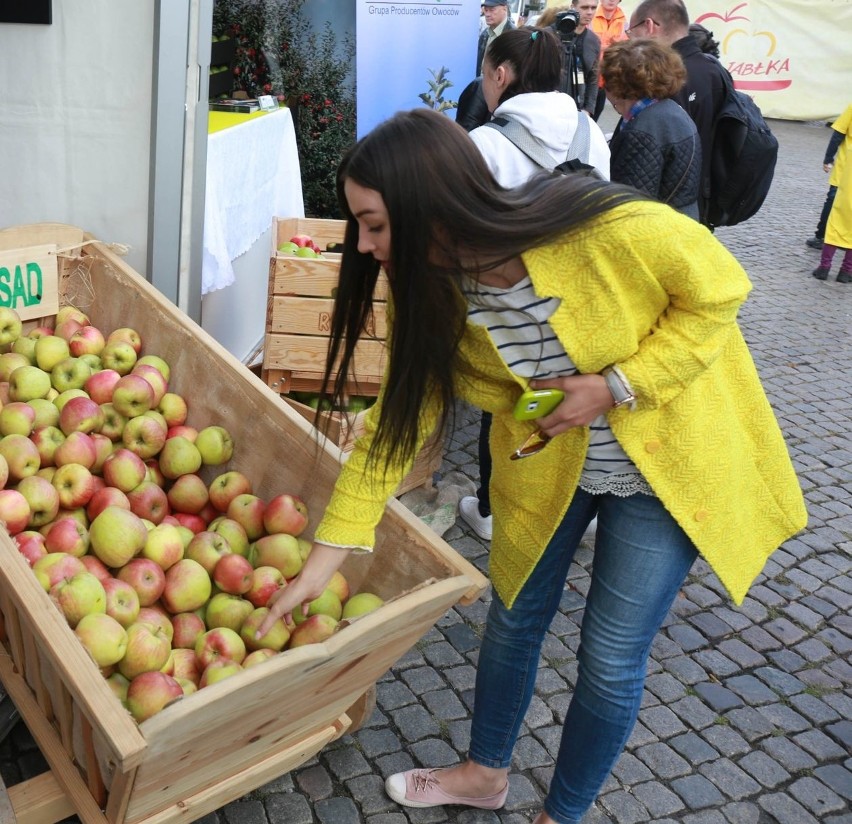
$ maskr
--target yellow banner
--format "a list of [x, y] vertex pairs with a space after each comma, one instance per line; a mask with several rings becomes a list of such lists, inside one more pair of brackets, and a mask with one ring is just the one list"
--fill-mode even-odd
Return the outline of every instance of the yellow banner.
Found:
[[[692, 22], [700, 23], [711, 31], [720, 45], [720, 60], [731, 73], [737, 88], [753, 97], [766, 117], [799, 120], [831, 119], [839, 115], [852, 100], [852, 0], [757, 0], [721, 2], [717, 0], [685, 0]], [[625, 4], [627, 13], [634, 6]]]

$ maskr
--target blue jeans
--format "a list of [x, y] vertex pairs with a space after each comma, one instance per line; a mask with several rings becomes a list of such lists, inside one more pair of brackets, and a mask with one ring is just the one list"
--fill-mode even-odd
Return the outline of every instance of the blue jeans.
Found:
[[576, 824], [594, 801], [632, 731], [641, 704], [648, 651], [696, 556], [696, 548], [656, 497], [639, 494], [621, 498], [613, 495], [593, 496], [578, 489], [564, 519], [510, 610], [494, 594], [479, 657], [469, 758], [480, 765], [508, 769], [519, 730], [533, 693], [542, 640], [558, 608], [573, 555], [588, 523], [597, 513], [598, 523], [590, 587], [581, 629], [577, 685], [568, 709], [555, 771], [543, 809], [559, 824]]

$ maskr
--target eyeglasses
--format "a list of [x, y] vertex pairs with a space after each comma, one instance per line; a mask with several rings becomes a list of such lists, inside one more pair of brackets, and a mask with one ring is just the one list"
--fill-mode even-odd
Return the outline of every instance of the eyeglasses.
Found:
[[642, 20], [638, 22], [632, 26], [627, 27], [623, 30], [625, 35], [629, 37], [634, 36], [634, 32], [638, 29], [644, 26], [649, 22], [654, 23], [654, 25], [660, 25], [650, 17]]
[[517, 460], [531, 456], [541, 451], [550, 441], [550, 437], [540, 430], [534, 430], [527, 438], [521, 446], [510, 455], [510, 460]]

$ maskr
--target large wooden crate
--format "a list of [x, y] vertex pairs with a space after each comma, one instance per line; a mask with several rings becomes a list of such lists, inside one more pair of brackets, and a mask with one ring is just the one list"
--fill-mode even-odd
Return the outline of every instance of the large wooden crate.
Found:
[[[293, 391], [319, 391], [328, 349], [330, 320], [339, 276], [340, 254], [324, 253], [324, 259], [303, 258], [277, 252], [278, 246], [297, 234], [308, 234], [324, 250], [329, 244], [343, 242], [346, 221], [290, 218], [274, 220], [263, 363], [263, 378], [269, 387], [283, 394]], [[385, 363], [386, 318], [384, 301], [387, 294], [387, 284], [384, 275], [380, 275], [375, 295], [376, 301], [372, 323], [367, 336], [359, 342], [354, 360], [355, 379], [350, 388], [354, 395], [377, 395]]]
[[[123, 708], [4, 530], [0, 530], [0, 611], [7, 631], [0, 653], [0, 680], [15, 702], [52, 770], [9, 791], [22, 824], [44, 824], [69, 814], [69, 803], [86, 824], [162, 824], [192, 821], [303, 763], [350, 726], [348, 710], [358, 704], [378, 678], [425, 634], [452, 604], [475, 600], [486, 584], [482, 575], [396, 501], [391, 500], [378, 527], [374, 553], [350, 556], [342, 569], [355, 590], [367, 588], [388, 600], [382, 608], [352, 623], [324, 643], [291, 650], [180, 700], [139, 726]], [[172, 388], [189, 399], [191, 425], [224, 424], [235, 435], [236, 451], [229, 465], [251, 476], [257, 493], [265, 498], [286, 490], [305, 498], [315, 524], [328, 501], [343, 454], [206, 333], [186, 317], [107, 248], [70, 226], [41, 225], [0, 231], [0, 249], [52, 243], [74, 249], [62, 264], [62, 290], [104, 330], [129, 325], [140, 332], [147, 352], [161, 355], [172, 365]]]

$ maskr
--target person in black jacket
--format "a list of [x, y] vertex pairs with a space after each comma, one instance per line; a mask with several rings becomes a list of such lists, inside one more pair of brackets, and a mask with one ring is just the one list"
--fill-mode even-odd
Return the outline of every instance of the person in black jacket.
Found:
[[671, 47], [681, 56], [686, 69], [687, 76], [685, 84], [673, 98], [689, 114], [696, 126], [702, 149], [702, 174], [698, 205], [701, 223], [706, 223], [707, 201], [710, 194], [710, 164], [712, 155], [713, 127], [717, 114], [726, 96], [725, 69], [717, 59], [703, 52], [689, 30], [690, 21], [686, 7], [681, 0], [643, 0], [636, 8], [630, 18], [629, 25], [625, 31], [630, 39], [643, 38], [654, 38]]

